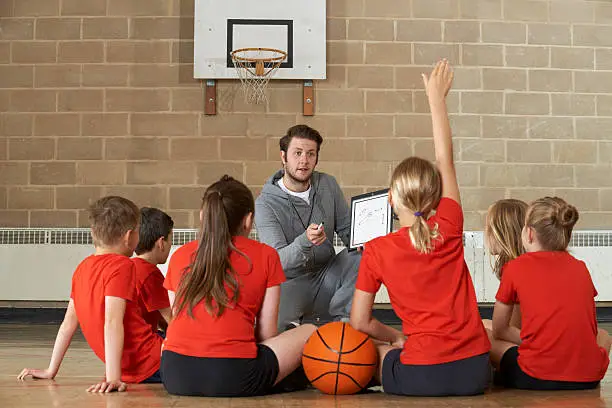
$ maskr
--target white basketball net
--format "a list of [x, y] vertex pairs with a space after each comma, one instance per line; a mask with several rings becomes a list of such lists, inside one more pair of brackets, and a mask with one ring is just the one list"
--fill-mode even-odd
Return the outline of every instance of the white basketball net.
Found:
[[267, 101], [267, 94], [268, 84], [271, 78], [276, 72], [285, 59], [287, 55], [284, 51], [274, 49], [262, 48], [237, 49], [230, 54], [241, 82], [242, 88], [246, 102], [249, 103], [261, 104]]

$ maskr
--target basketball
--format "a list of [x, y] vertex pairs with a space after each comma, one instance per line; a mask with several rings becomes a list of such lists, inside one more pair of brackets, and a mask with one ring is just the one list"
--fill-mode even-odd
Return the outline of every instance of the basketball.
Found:
[[321, 327], [310, 337], [305, 346], [302, 361], [303, 367], [307, 377], [313, 385], [322, 392], [328, 394], [353, 394], [360, 391], [366, 387], [373, 376], [377, 365], [377, 350], [369, 336], [351, 327], [348, 323], [338, 322], [332, 322]]

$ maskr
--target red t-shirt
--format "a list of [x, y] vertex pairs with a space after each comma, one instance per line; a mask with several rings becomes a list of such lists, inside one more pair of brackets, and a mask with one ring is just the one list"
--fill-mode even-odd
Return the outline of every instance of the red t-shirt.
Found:
[[486, 353], [490, 350], [490, 344], [479, 314], [474, 288], [464, 257], [462, 234], [463, 230], [463, 214], [460, 205], [452, 199], [442, 198], [435, 214], [427, 221], [431, 228], [438, 223], [441, 239], [436, 241], [433, 251], [428, 254], [419, 253], [411, 243], [408, 228], [402, 228], [397, 232], [370, 241], [366, 246], [360, 265], [356, 288], [369, 293], [376, 293], [383, 283], [386, 287], [394, 310], [402, 322], [403, 332], [407, 337], [400, 359], [403, 364], [420, 365], [430, 365], [451, 362]]
[[596, 309], [594, 298], [597, 294], [585, 263], [563, 251], [549, 252], [542, 251], [524, 254], [504, 265], [501, 283], [495, 299], [505, 304], [520, 304], [522, 317], [521, 339], [522, 343], [519, 347], [518, 363], [524, 372], [538, 379], [547, 380], [581, 382], [599, 381], [604, 377], [609, 363], [609, 358], [605, 350], [597, 345], [596, 339], [597, 335]]
[[167, 290], [163, 287], [164, 277], [157, 266], [141, 258], [136, 257], [131, 259], [135, 263], [136, 286], [136, 290], [138, 302], [141, 312], [146, 322], [151, 326], [152, 332], [156, 333], [161, 316], [159, 310], [171, 307], [170, 306]]
[[[198, 239], [187, 243], [178, 248], [172, 255], [170, 258], [164, 283], [164, 287], [169, 290], [176, 292], [178, 289], [179, 281], [184, 271], [193, 261], [198, 248], [199, 243]], [[176, 289], [169, 289], [171, 287]]]
[[[239, 299], [236, 304], [226, 308], [223, 314], [217, 318], [213, 317], [207, 312], [203, 301], [194, 307], [192, 319], [185, 310], [173, 317], [168, 329], [164, 349], [184, 355], [198, 357], [237, 358], [254, 358], [258, 355], [254, 328], [256, 319], [261, 309], [266, 289], [280, 284], [286, 280], [277, 252], [271, 247], [238, 235], [233, 241], [237, 249], [248, 256], [251, 264], [241, 255], [234, 251], [230, 255], [230, 261], [236, 272], [240, 287]], [[197, 243], [190, 242], [175, 252], [170, 264], [164, 285], [169, 290], [176, 292], [185, 270], [192, 258], [193, 250], [197, 250]], [[180, 265], [179, 260], [186, 263]]]
[[138, 383], [150, 377], [159, 369], [162, 340], [160, 336], [154, 334], [143, 317], [137, 302], [135, 269], [134, 264], [130, 258], [116, 254], [91, 255], [79, 264], [73, 276], [71, 296], [74, 302], [77, 315], [81, 329], [88, 343], [94, 352], [101, 360], [105, 361], [104, 333], [105, 317], [105, 296], [112, 296], [127, 300], [124, 321], [124, 342], [121, 366], [122, 375], [121, 380], [130, 383]]

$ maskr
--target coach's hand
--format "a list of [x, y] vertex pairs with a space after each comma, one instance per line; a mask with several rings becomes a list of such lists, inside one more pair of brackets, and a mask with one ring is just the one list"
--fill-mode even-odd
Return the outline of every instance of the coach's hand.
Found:
[[313, 245], [318, 246], [322, 244], [327, 238], [323, 225], [319, 229], [319, 225], [315, 224], [311, 224], [306, 231], [307, 238]]

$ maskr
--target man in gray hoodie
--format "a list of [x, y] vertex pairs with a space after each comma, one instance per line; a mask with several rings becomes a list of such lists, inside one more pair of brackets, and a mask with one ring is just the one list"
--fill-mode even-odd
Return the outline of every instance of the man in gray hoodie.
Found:
[[361, 255], [356, 252], [350, 253], [345, 249], [336, 255], [333, 241], [335, 232], [345, 245], [349, 244], [351, 218], [349, 209], [339, 185], [333, 176], [315, 171], [319, 156], [319, 151], [323, 140], [319, 132], [305, 125], [298, 125], [289, 129], [287, 133], [280, 141], [280, 152], [283, 168], [269, 178], [255, 204], [255, 222], [259, 240], [273, 247], [278, 251], [287, 280], [281, 287], [281, 296], [279, 312], [279, 329], [283, 330], [293, 325], [299, 324], [304, 317], [317, 317], [324, 321], [348, 318]]

